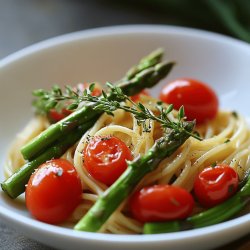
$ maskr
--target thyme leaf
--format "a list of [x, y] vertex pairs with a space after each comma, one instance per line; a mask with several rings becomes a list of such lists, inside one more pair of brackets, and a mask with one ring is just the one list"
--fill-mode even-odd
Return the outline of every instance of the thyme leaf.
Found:
[[[54, 86], [51, 91], [42, 90], [40, 89], [33, 92], [34, 95], [38, 98], [34, 105], [39, 113], [45, 114], [52, 108], [54, 108], [62, 102], [71, 102], [67, 105], [67, 109], [76, 109], [80, 103], [85, 102], [93, 105], [93, 109], [103, 111], [110, 115], [114, 115], [113, 112], [119, 109], [133, 114], [139, 126], [140, 124], [145, 132], [150, 132], [151, 127], [149, 121], [151, 120], [159, 122], [164, 129], [171, 129], [177, 132], [184, 131], [191, 136], [199, 140], [202, 140], [197, 132], [191, 133], [185, 130], [183, 124], [185, 120], [185, 112], [183, 106], [179, 109], [176, 120], [170, 120], [168, 116], [173, 110], [173, 105], [171, 104], [166, 107], [161, 102], [157, 102], [157, 108], [160, 114], [156, 115], [141, 103], [136, 103], [123, 93], [122, 88], [115, 86], [109, 82], [106, 83], [109, 90], [109, 94], [103, 90], [101, 96], [91, 96], [95, 86], [94, 82], [88, 88], [81, 92], [73, 89], [69, 86], [66, 86], [64, 93], [59, 86]], [[127, 100], [131, 105], [126, 105]]]

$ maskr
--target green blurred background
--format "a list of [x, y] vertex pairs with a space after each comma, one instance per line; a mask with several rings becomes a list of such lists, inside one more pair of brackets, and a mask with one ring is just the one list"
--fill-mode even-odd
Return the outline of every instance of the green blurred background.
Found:
[[150, 8], [154, 12], [165, 16], [165, 20], [161, 20], [167, 24], [186, 26], [223, 33], [243, 40], [250, 43], [250, 0], [177, 0], [140, 0], [138, 1], [125, 1], [122, 3], [129, 2], [131, 3], [136, 2], [140, 5], [144, 4], [146, 8]]

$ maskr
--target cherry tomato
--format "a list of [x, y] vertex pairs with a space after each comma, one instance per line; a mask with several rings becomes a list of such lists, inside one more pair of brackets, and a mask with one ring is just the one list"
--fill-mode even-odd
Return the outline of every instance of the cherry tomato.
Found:
[[130, 201], [130, 205], [131, 211], [134, 217], [138, 220], [142, 222], [154, 222], [170, 220], [181, 219], [188, 217], [191, 213], [194, 205], [194, 201], [192, 195], [184, 189], [180, 187], [168, 185], [154, 185], [154, 186], [142, 188], [141, 190], [135, 193], [132, 197]]
[[[51, 109], [48, 113], [48, 117], [52, 123], [53, 123], [57, 122], [61, 120], [72, 113], [73, 111], [74, 110], [69, 110], [63, 107], [62, 106], [61, 110]], [[73, 88], [75, 92], [76, 91], [78, 90], [81, 92], [82, 92], [91, 85], [88, 83], [80, 83], [75, 87]], [[102, 90], [100, 86], [101, 85], [95, 84], [95, 87], [91, 94], [93, 96], [97, 96], [101, 95], [102, 91]], [[65, 103], [65, 107], [69, 105], [71, 103], [67, 102]]]
[[60, 111], [55, 110], [57, 109], [50, 109], [48, 115], [49, 120], [53, 123], [57, 122], [61, 120], [72, 113], [74, 111], [70, 110], [66, 109], [67, 108], [62, 108], [62, 110]]
[[216, 205], [224, 201], [234, 194], [237, 190], [238, 184], [238, 176], [235, 170], [229, 166], [222, 164], [216, 165], [218, 166], [205, 168], [203, 171], [198, 174], [195, 180], [194, 185], [194, 192], [200, 204], [206, 207], [211, 207]]
[[144, 89], [145, 90], [143, 90], [137, 94], [133, 96], [131, 96], [131, 100], [135, 102], [138, 102], [142, 94], [143, 95], [150, 96], [150, 95], [148, 91]]
[[192, 120], [196, 119], [197, 123], [202, 123], [215, 117], [218, 111], [218, 99], [214, 91], [210, 87], [203, 83], [196, 80], [182, 78], [184, 79], [178, 79], [166, 85], [161, 91], [160, 95], [160, 99], [164, 102], [171, 104], [173, 104], [175, 109], [179, 109], [183, 104], [185, 111], [188, 120]]
[[112, 136], [108, 136], [104, 137], [93, 137], [87, 145], [84, 150], [84, 164], [87, 170], [93, 178], [107, 185], [110, 185], [118, 179], [120, 175], [124, 172], [127, 167], [126, 160], [131, 160], [132, 158], [131, 152], [124, 142], [116, 137]]
[[28, 183], [25, 194], [26, 200], [26, 205], [32, 216], [41, 221], [52, 224], [57, 224], [65, 221], [79, 204], [81, 200], [82, 189], [81, 182], [74, 167], [71, 163], [66, 160], [62, 159], [54, 159], [43, 164], [33, 173]]

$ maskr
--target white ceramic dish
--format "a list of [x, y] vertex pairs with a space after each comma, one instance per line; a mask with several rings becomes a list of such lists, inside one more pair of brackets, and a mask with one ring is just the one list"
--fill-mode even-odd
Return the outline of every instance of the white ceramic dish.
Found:
[[[167, 81], [180, 77], [190, 77], [199, 79], [208, 83], [216, 90], [220, 98], [221, 107], [239, 111], [245, 115], [249, 115], [250, 67], [250, 46], [242, 42], [223, 36], [207, 32], [183, 28], [160, 26], [122, 26], [97, 29], [69, 34], [52, 39], [35, 45], [18, 52], [0, 61], [0, 134], [1, 142], [0, 146], [1, 164], [3, 163], [8, 145], [18, 131], [32, 115], [30, 105], [32, 97], [31, 90], [42, 87], [46, 88], [55, 83], [62, 84], [73, 84], [84, 81], [110, 81], [119, 79], [128, 68], [144, 55], [156, 48], [163, 47], [166, 51], [167, 58], [176, 60], [178, 64], [170, 75]], [[154, 235], [108, 235], [92, 233], [76, 232], [70, 229], [45, 224], [32, 219], [21, 202], [8, 200], [0, 191], [0, 218], [10, 225], [30, 237], [51, 246], [62, 249], [135, 249], [208, 249], [224, 244], [250, 232], [250, 213], [241, 217], [224, 223], [205, 228], [177, 233]], [[154, 94], [159, 90], [160, 85], [153, 90]], [[3, 173], [1, 169], [0, 180], [3, 181]]]

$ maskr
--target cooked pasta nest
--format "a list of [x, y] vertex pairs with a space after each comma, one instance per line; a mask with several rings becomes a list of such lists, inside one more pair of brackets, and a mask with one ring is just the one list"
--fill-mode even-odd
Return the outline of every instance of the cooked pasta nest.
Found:
[[[243, 179], [245, 173], [249, 168], [250, 162], [249, 158], [250, 152], [250, 132], [247, 123], [243, 116], [237, 115], [233, 112], [224, 111], [220, 111], [215, 119], [195, 128], [204, 140], [200, 141], [191, 137], [171, 156], [165, 159], [161, 162], [156, 170], [145, 176], [136, 189], [146, 186], [156, 184], [166, 184], [170, 183], [184, 188], [189, 191], [192, 191], [195, 176], [204, 168], [214, 163], [225, 163], [231, 166], [238, 174], [240, 180]], [[133, 115], [122, 110], [118, 110], [114, 112], [114, 116], [103, 114], [96, 122], [93, 127], [83, 134], [79, 142], [69, 149], [62, 157], [73, 163], [81, 179], [83, 188], [82, 201], [71, 216], [69, 222], [75, 223], [86, 213], [97, 199], [108, 187], [92, 178], [88, 173], [84, 166], [83, 156], [82, 152], [89, 138], [96, 136], [113, 135], [121, 139], [130, 149], [134, 158], [145, 154], [153, 145], [156, 140], [162, 136], [163, 132], [160, 125], [154, 121], [147, 121], [150, 128], [150, 132], [146, 131], [139, 125]], [[49, 123], [45, 117], [37, 116], [31, 120], [27, 126], [17, 136], [10, 148], [5, 166], [5, 173], [7, 177], [12, 174], [25, 163], [20, 151], [21, 147], [48, 127]], [[127, 201], [125, 201], [113, 214], [100, 230], [102, 232], [121, 234], [142, 233], [142, 224], [130, 217], [127, 207]], [[141, 96], [140, 102], [153, 112], [157, 112], [155, 105], [157, 101], [151, 97], [147, 96]], [[168, 118], [175, 119], [176, 111]]]

